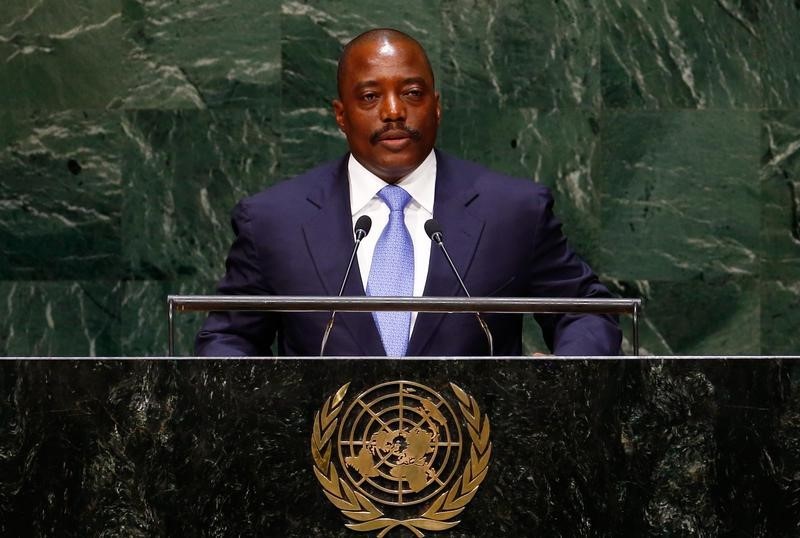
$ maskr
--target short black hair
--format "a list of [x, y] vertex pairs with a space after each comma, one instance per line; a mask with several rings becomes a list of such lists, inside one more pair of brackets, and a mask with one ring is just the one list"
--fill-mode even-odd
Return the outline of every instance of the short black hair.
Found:
[[399, 30], [392, 28], [376, 28], [364, 32], [360, 34], [347, 43], [344, 47], [339, 58], [337, 68], [337, 89], [340, 100], [342, 96], [342, 82], [344, 65], [350, 50], [355, 46], [365, 42], [376, 41], [380, 40], [381, 38], [392, 39], [410, 42], [417, 46], [422, 53], [435, 85], [433, 70], [430, 61], [424, 48], [418, 41], [409, 35]]

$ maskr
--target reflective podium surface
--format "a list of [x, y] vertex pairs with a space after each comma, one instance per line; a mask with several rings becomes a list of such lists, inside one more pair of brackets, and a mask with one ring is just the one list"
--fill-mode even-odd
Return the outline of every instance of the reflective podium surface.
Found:
[[531, 358], [327, 358], [323, 359], [15, 358], [0, 359], [0, 536], [379, 536], [594, 536], [689, 535], [794, 536], [800, 526], [800, 357], [703, 357]]

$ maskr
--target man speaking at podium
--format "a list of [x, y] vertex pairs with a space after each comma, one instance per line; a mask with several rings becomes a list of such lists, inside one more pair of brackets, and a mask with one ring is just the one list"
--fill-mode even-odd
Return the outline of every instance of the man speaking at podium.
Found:
[[[442, 239], [470, 295], [477, 297], [568, 297], [595, 298], [611, 296], [591, 270], [570, 248], [551, 209], [553, 202], [549, 190], [528, 180], [511, 178], [433, 149], [442, 112], [431, 66], [422, 45], [408, 35], [393, 29], [373, 29], [355, 38], [343, 50], [338, 67], [338, 99], [333, 101], [336, 122], [347, 139], [350, 153], [239, 202], [232, 215], [235, 238], [218, 291], [230, 295], [338, 295], [355, 242], [354, 235], [363, 236], [353, 268], [344, 285], [344, 296], [456, 296], [465, 294], [442, 250], [430, 239]], [[338, 314], [325, 349], [326, 356], [460, 356], [489, 354], [487, 336], [475, 314], [371, 312]], [[268, 356], [276, 335], [279, 355], [318, 356], [329, 313], [212, 312], [195, 340], [197, 356]], [[558, 355], [618, 355], [622, 336], [614, 317], [599, 315], [537, 315], [547, 345]], [[519, 355], [521, 351], [522, 316], [517, 314], [488, 314], [483, 317], [494, 340], [494, 355]]]

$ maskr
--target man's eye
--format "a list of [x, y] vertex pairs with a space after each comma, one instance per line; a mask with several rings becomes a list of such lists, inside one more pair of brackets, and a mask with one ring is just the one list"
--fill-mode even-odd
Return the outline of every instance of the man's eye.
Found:
[[366, 93], [361, 96], [361, 99], [366, 102], [371, 102], [377, 99], [377, 94], [373, 93]]
[[421, 90], [417, 89], [412, 89], [407, 91], [407, 95], [414, 97], [420, 97], [424, 94]]

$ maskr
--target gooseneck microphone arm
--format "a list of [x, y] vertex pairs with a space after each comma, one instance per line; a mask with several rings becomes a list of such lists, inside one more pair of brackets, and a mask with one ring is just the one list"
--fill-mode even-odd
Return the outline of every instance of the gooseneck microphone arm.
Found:
[[[425, 231], [432, 241], [436, 243], [441, 249], [453, 273], [456, 277], [462, 289], [467, 297], [471, 297], [462, 279], [446, 249], [443, 240], [443, 235], [441, 227], [435, 219], [429, 219], [424, 226]], [[491, 332], [479, 312], [475, 312], [476, 317], [486, 337], [489, 348], [489, 355], [493, 357], [493, 340]]]
[[[354, 232], [355, 242], [343, 280], [338, 295], [341, 298], [348, 278], [358, 249], [362, 240], [367, 236], [371, 228], [372, 221], [370, 217], [365, 214], [358, 218], [354, 227]], [[324, 356], [324, 351], [331, 331], [334, 323], [336, 311], [332, 310], [321, 343], [320, 356]]]

